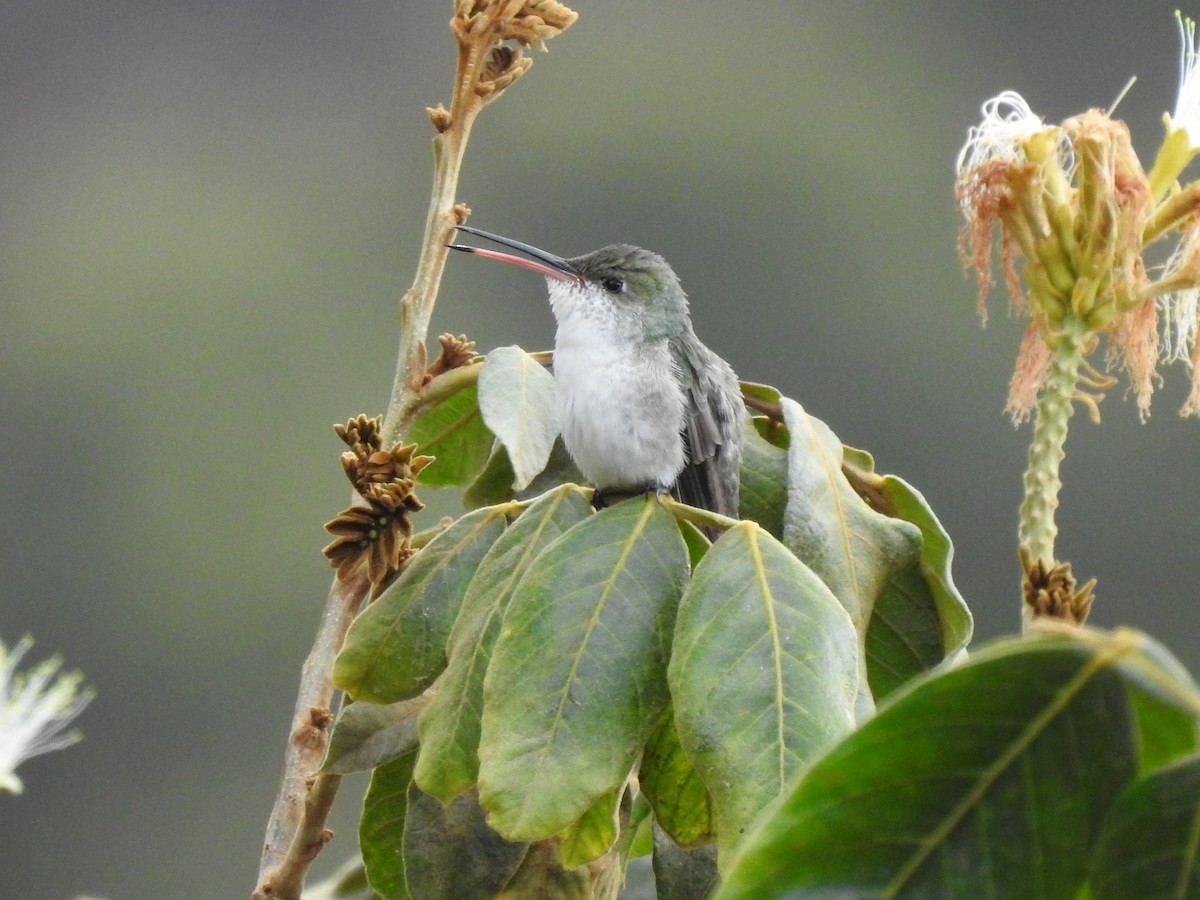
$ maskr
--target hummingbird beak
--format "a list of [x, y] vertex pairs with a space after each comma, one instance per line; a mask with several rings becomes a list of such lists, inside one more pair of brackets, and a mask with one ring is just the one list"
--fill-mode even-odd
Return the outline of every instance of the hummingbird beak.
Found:
[[521, 252], [533, 258], [528, 259], [501, 252], [456, 243], [448, 244], [448, 248], [470, 253], [484, 257], [509, 262], [536, 272], [547, 278], [580, 284], [584, 281], [577, 269], [565, 259], [522, 242], [468, 226], [458, 225], [457, 230], [486, 239]]

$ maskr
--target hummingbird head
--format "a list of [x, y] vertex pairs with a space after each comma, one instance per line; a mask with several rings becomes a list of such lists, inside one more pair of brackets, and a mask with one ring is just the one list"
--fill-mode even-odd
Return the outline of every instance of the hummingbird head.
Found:
[[679, 334], [688, 324], [688, 308], [686, 296], [673, 269], [661, 256], [638, 247], [626, 244], [614, 244], [573, 258], [560, 257], [524, 243], [467, 226], [457, 226], [458, 230], [488, 239], [526, 254], [528, 259], [501, 252], [452, 243], [451, 248], [515, 264], [542, 274], [548, 281], [551, 305], [560, 326], [577, 324], [606, 329], [633, 340], [655, 340]]

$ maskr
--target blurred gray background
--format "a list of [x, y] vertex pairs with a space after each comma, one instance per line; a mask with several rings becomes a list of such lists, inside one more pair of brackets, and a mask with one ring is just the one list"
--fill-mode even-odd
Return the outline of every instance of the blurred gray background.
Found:
[[[397, 299], [410, 282], [427, 207], [431, 134], [423, 108], [448, 100], [454, 62], [449, 1], [16, 2], [0, 6], [0, 639], [10, 644], [27, 632], [38, 640], [31, 661], [59, 651], [100, 693], [81, 721], [84, 743], [23, 766], [26, 794], [0, 797], [0, 898], [223, 898], [248, 896], [277, 780], [296, 682], [329, 580], [322, 526], [348, 499], [331, 423], [383, 408], [394, 364]], [[1011, 87], [1052, 120], [1111, 102], [1132, 74], [1140, 79], [1119, 107], [1148, 166], [1177, 86], [1176, 0], [1078, 3], [647, 2], [575, 0], [581, 18], [477, 124], [460, 191], [477, 224], [570, 255], [621, 239], [658, 250], [674, 264], [692, 298], [696, 331], [746, 378], [773, 383], [925, 493], [956, 543], [955, 579], [976, 613], [980, 640], [1016, 629], [1015, 522], [1029, 426], [1017, 432], [1001, 412], [1021, 329], [998, 294], [985, 331], [956, 257], [952, 161], [983, 100]], [[1100, 582], [1096, 624], [1130, 623], [1157, 633], [1189, 666], [1200, 668], [1196, 505], [1200, 423], [1178, 419], [1187, 373], [1170, 368], [1145, 425], [1119, 387], [1105, 403], [1101, 428], [1077, 416], [1066, 463], [1059, 552]], [[553, 343], [542, 282], [524, 271], [451, 258], [433, 329], [469, 332], [483, 350], [513, 342], [537, 350]], [[344, 790], [320, 872], [351, 853], [361, 779]], [[455, 503], [436, 497], [426, 522]]]

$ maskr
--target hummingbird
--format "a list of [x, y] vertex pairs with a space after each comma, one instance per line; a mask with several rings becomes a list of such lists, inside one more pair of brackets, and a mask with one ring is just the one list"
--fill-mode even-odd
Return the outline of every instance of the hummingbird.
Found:
[[463, 244], [447, 245], [453, 249], [518, 265], [545, 276], [557, 327], [553, 358], [559, 426], [565, 447], [584, 477], [595, 486], [594, 506], [602, 507], [606, 493], [667, 492], [684, 503], [737, 519], [738, 513], [741, 433], [746, 413], [737, 378], [731, 366], [697, 339], [690, 319], [688, 301], [674, 270], [660, 255], [628, 244], [615, 244], [568, 259], [503, 236], [459, 224], [458, 230], [520, 252], [529, 258]]

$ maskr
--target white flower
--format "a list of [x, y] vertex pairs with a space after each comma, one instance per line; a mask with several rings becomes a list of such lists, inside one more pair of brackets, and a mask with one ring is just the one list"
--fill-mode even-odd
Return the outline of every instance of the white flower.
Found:
[[92, 699], [93, 691], [89, 688], [80, 689], [81, 674], [76, 672], [56, 674], [62, 660], [52, 657], [27, 672], [16, 675], [16, 665], [33, 644], [31, 637], [25, 637], [9, 652], [0, 641], [0, 792], [20, 793], [24, 787], [15, 773], [16, 766], [33, 756], [70, 746], [82, 737], [77, 731], [62, 732]]
[[1198, 329], [1198, 314], [1200, 310], [1200, 287], [1195, 286], [1195, 275], [1200, 269], [1200, 233], [1192, 228], [1178, 244], [1162, 267], [1162, 282], [1180, 281], [1189, 285], [1161, 295], [1158, 300], [1163, 313], [1162, 359], [1167, 362], [1181, 361], [1190, 363]]
[[1172, 128], [1183, 130], [1187, 135], [1189, 145], [1192, 150], [1200, 148], [1200, 68], [1197, 64], [1198, 58], [1196, 43], [1196, 23], [1192, 19], [1183, 17], [1177, 10], [1176, 15], [1181, 43], [1179, 87], [1174, 111], [1170, 117], [1170, 124]]
[[[994, 161], [1018, 162], [1024, 159], [1023, 144], [1033, 135], [1051, 128], [1045, 125], [1043, 119], [1034, 113], [1023, 97], [1015, 91], [1005, 91], [981, 105], [982, 121], [969, 129], [967, 140], [956, 159], [956, 170], [960, 176]], [[1069, 153], [1064, 139], [1059, 142], [1060, 153]], [[1069, 159], [1063, 167], [1070, 170]]]

